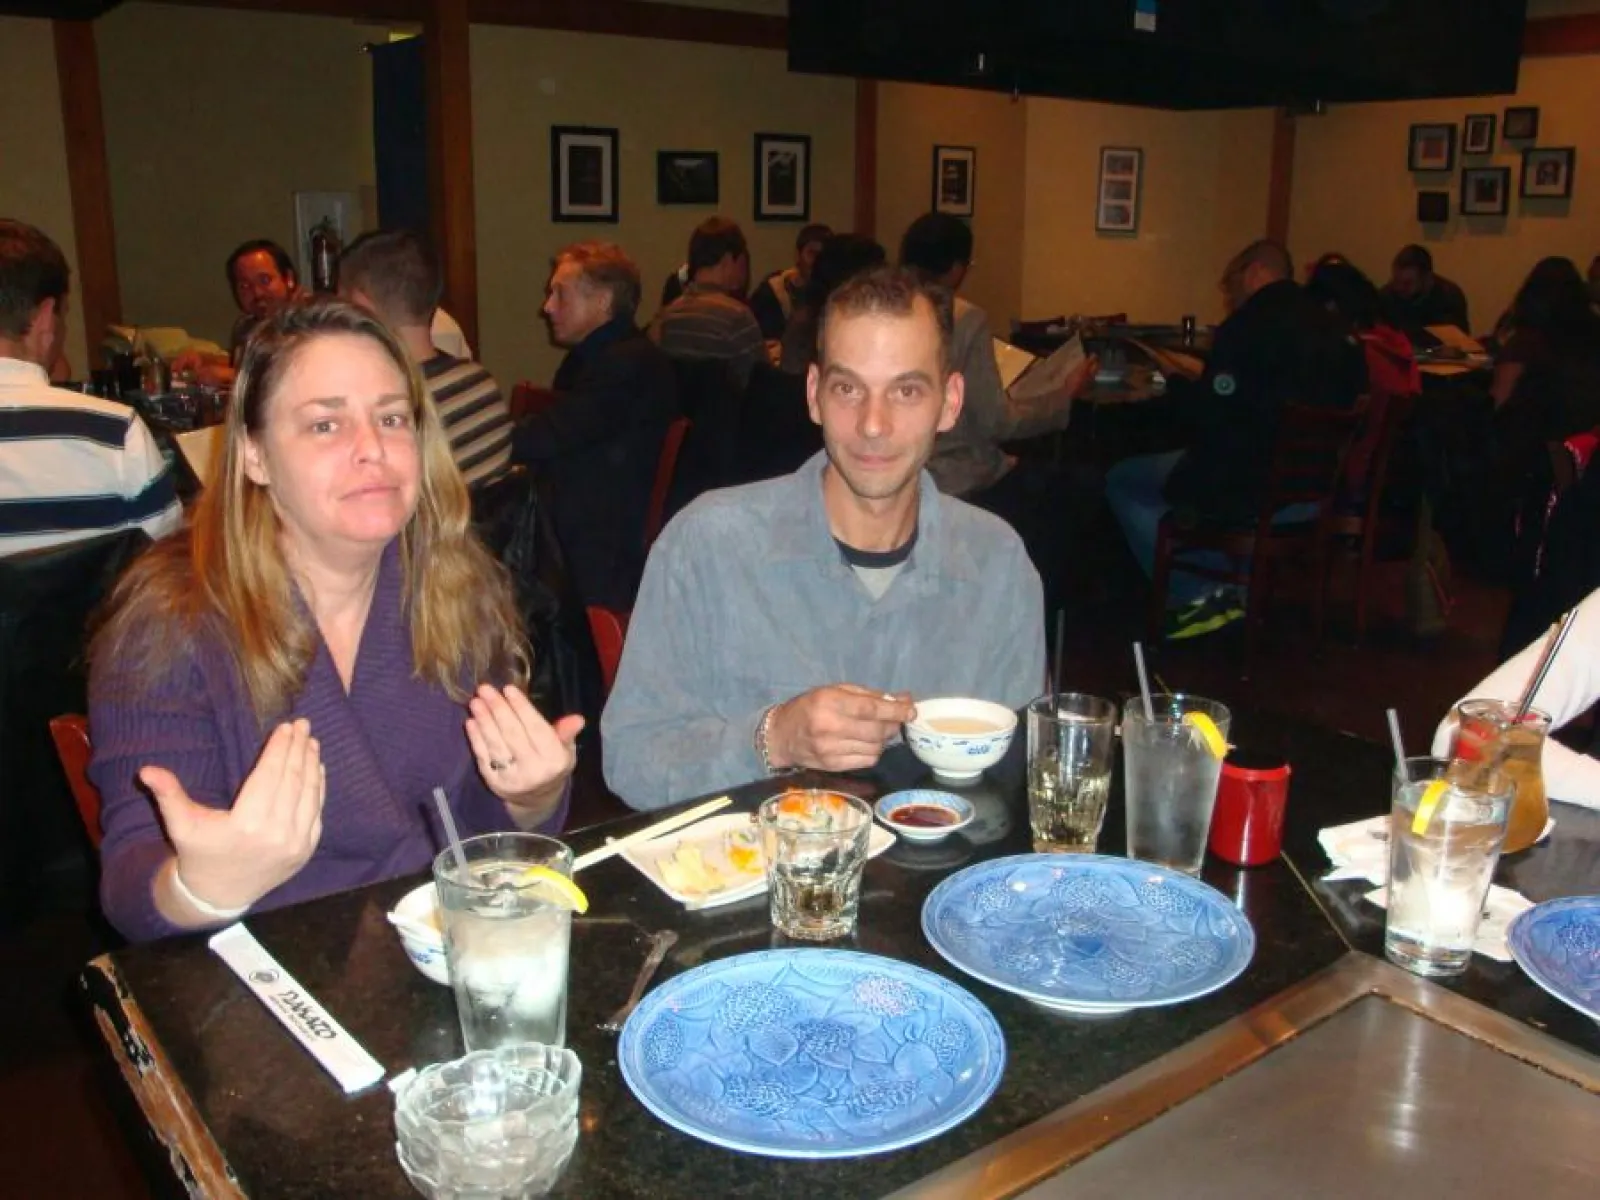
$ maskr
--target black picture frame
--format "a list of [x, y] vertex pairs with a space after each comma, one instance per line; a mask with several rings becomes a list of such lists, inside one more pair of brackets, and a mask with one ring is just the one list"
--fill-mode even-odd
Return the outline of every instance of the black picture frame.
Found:
[[1096, 233], [1137, 235], [1140, 211], [1143, 152], [1141, 147], [1103, 146], [1100, 151], [1100, 158], [1095, 219]]
[[1429, 190], [1417, 192], [1417, 220], [1422, 223], [1436, 224], [1448, 221], [1450, 212], [1450, 193], [1446, 191]]
[[617, 223], [619, 217], [618, 131], [615, 127], [551, 126], [551, 220], [557, 222]]
[[1408, 145], [1408, 169], [1412, 172], [1434, 173], [1454, 170], [1457, 132], [1455, 123], [1419, 123], [1410, 126]]
[[1519, 194], [1523, 199], [1568, 199], [1572, 197], [1575, 171], [1576, 147], [1534, 147], [1523, 150]]
[[935, 145], [933, 149], [932, 190], [932, 211], [967, 218], [974, 216], [977, 149], [971, 146]]
[[658, 150], [657, 155], [657, 204], [661, 205], [716, 206], [720, 200], [719, 153], [711, 150]]
[[1493, 153], [1497, 120], [1496, 113], [1485, 114], [1469, 114], [1463, 119], [1461, 152], [1465, 155], [1478, 155]]
[[1503, 216], [1508, 213], [1511, 182], [1511, 172], [1507, 166], [1467, 167], [1462, 171], [1460, 210], [1461, 216]]
[[755, 220], [765, 222], [804, 222], [810, 220], [810, 167], [812, 140], [808, 134], [756, 133], [754, 137], [753, 214]]
[[1515, 106], [1504, 109], [1502, 128], [1502, 139], [1507, 142], [1535, 140], [1538, 136], [1540, 119], [1540, 109], [1535, 106]]

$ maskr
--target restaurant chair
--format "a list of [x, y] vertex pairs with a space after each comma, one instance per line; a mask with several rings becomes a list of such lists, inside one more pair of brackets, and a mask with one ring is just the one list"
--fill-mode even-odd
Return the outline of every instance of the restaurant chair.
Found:
[[597, 606], [589, 606], [586, 611], [595, 647], [599, 658], [602, 684], [605, 695], [609, 696], [615, 680], [624, 646], [629, 614]]
[[[1350, 545], [1358, 560], [1355, 600], [1356, 643], [1365, 640], [1371, 598], [1376, 584], [1376, 567], [1388, 552], [1408, 554], [1416, 531], [1416, 513], [1385, 512], [1395, 451], [1416, 404], [1416, 395], [1402, 394], [1389, 397], [1367, 431], [1354, 442], [1346, 460], [1345, 483], [1341, 485], [1341, 499], [1329, 517], [1326, 530], [1332, 546]], [[1332, 556], [1326, 556], [1320, 587], [1325, 592], [1329, 588]]]
[[666, 507], [672, 484], [680, 451], [691, 424], [688, 418], [680, 417], [673, 420], [666, 431], [648, 506], [644, 531], [645, 546], [647, 551], [658, 537], [665, 522]]
[[90, 780], [88, 770], [92, 749], [86, 717], [80, 714], [65, 714], [51, 719], [49, 725], [50, 733], [91, 845], [98, 850], [102, 838], [100, 793]]
[[[1182, 572], [1246, 589], [1246, 667], [1251, 664], [1271, 593], [1276, 568], [1280, 562], [1309, 555], [1313, 565], [1313, 625], [1319, 640], [1323, 624], [1323, 589], [1329, 525], [1349, 448], [1365, 417], [1365, 399], [1349, 410], [1287, 404], [1279, 423], [1259, 516], [1252, 522], [1240, 524], [1210, 523], [1183, 524], [1169, 511], [1158, 528], [1147, 636], [1155, 643], [1163, 635], [1168, 587], [1173, 572]], [[1226, 568], [1209, 565], [1189, 557], [1198, 552], [1219, 553], [1232, 561]]]
[[509, 401], [509, 408], [512, 419], [517, 420], [537, 414], [553, 404], [556, 397], [555, 392], [549, 388], [523, 381], [514, 386]]

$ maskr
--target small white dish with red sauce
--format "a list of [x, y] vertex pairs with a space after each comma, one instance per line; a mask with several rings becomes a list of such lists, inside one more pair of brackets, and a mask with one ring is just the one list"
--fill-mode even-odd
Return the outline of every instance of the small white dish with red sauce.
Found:
[[970, 802], [952, 793], [929, 789], [901, 790], [885, 795], [876, 802], [873, 810], [878, 821], [908, 841], [929, 842], [940, 840], [970, 824], [976, 813]]

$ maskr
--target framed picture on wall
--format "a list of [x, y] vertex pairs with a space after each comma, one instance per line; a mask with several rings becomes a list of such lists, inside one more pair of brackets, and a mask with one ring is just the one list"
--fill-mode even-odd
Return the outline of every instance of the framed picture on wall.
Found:
[[935, 145], [933, 152], [933, 196], [932, 207], [934, 211], [962, 217], [973, 217], [974, 211], [976, 158], [976, 148], [967, 146]]
[[551, 172], [552, 194], [551, 219], [557, 222], [592, 222], [613, 223], [618, 220], [618, 129], [580, 126], [551, 126]]
[[1538, 135], [1540, 109], [1534, 106], [1510, 107], [1504, 110], [1503, 137], [1505, 141], [1526, 141], [1535, 139]]
[[1476, 155], [1492, 153], [1496, 127], [1496, 114], [1470, 114], [1464, 119], [1462, 139], [1462, 154]]
[[1449, 214], [1450, 193], [1446, 191], [1436, 191], [1430, 190], [1417, 192], [1417, 220], [1422, 223], [1441, 223], [1448, 220]]
[[754, 218], [759, 221], [807, 221], [810, 214], [809, 194], [810, 190], [809, 163], [812, 140], [808, 135], [757, 133], [754, 139]]
[[1510, 169], [1506, 167], [1479, 167], [1463, 169], [1460, 209], [1463, 216], [1505, 216], [1508, 211], [1510, 183]]
[[682, 150], [663, 150], [657, 152], [657, 203], [661, 205], [690, 205], [713, 206], [719, 201], [719, 155], [714, 151]]
[[1524, 198], [1554, 198], [1563, 199], [1572, 197], [1576, 152], [1574, 147], [1547, 147], [1524, 149], [1519, 194]]
[[1101, 147], [1095, 229], [1100, 233], [1136, 233], [1138, 225], [1143, 152], [1141, 148], [1123, 147]]
[[1408, 158], [1408, 170], [1416, 172], [1451, 171], [1455, 164], [1456, 129], [1455, 124], [1433, 123], [1429, 124], [1415, 124], [1410, 127]]

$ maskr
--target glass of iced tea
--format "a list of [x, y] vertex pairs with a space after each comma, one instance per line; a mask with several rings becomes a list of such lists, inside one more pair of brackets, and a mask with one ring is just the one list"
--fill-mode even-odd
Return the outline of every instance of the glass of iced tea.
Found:
[[1095, 852], [1105, 815], [1111, 782], [1115, 744], [1116, 706], [1106, 699], [1079, 693], [1051, 693], [1034, 700], [1027, 709], [1029, 813], [1035, 852]]
[[766, 800], [759, 809], [758, 821], [766, 863], [772, 924], [787, 937], [820, 942], [849, 935], [856, 926], [863, 869], [868, 855], [873, 813], [863, 800], [838, 792], [818, 789], [794, 789]]
[[1531, 709], [1518, 721], [1514, 702], [1489, 699], [1469, 699], [1456, 708], [1457, 729], [1451, 756], [1464, 761], [1497, 766], [1515, 788], [1503, 852], [1509, 855], [1531, 847], [1541, 835], [1549, 817], [1549, 806], [1542, 773], [1542, 755], [1552, 718], [1541, 710]]

